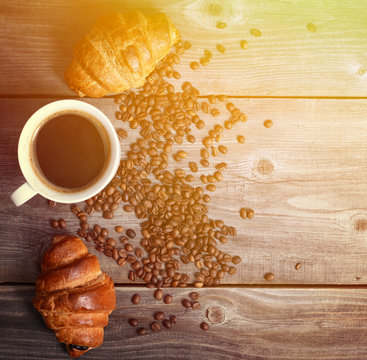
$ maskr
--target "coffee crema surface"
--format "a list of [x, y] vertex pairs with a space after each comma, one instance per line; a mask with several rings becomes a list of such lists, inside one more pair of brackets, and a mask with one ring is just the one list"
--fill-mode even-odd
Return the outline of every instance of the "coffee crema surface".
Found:
[[71, 190], [86, 187], [94, 182], [102, 174], [109, 155], [109, 148], [101, 134], [101, 130], [85, 115], [75, 112], [62, 112], [55, 114], [44, 122], [35, 134], [34, 143], [34, 153], [39, 167], [46, 180], [58, 187]]

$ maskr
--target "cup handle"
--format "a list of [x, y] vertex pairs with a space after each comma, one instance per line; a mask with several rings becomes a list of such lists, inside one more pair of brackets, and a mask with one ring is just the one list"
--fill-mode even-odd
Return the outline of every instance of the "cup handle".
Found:
[[16, 206], [20, 206], [21, 205], [30, 199], [38, 193], [36, 192], [27, 182], [22, 185], [10, 195], [12, 201]]

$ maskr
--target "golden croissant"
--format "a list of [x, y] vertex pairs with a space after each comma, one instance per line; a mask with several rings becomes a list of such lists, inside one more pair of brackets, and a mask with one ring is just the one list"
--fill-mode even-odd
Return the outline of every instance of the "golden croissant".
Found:
[[154, 70], [155, 66], [169, 51], [172, 45], [180, 39], [179, 33], [168, 17], [163, 13], [144, 14], [136, 11], [128, 13], [115, 13], [104, 16], [98, 20], [93, 28], [75, 48], [73, 60], [65, 72], [65, 79], [71, 89], [75, 91], [79, 96], [102, 97], [109, 94], [122, 92], [133, 87], [137, 88], [143, 85], [146, 77]]
[[93, 348], [100, 346], [103, 341], [104, 327], [108, 325], [108, 315], [115, 309], [116, 303], [114, 284], [108, 275], [102, 272], [97, 258], [89, 253], [82, 240], [74, 236], [59, 236], [54, 239], [52, 246], [44, 254], [41, 264], [41, 273], [36, 282], [36, 296], [33, 300], [33, 305], [41, 314], [47, 327], [51, 328], [60, 342], [65, 343], [71, 357], [78, 357]]

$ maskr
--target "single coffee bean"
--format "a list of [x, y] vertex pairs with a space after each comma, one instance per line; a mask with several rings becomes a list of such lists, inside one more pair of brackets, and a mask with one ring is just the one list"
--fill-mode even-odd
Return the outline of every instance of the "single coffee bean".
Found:
[[200, 328], [203, 330], [208, 330], [209, 328], [209, 327], [208, 323], [204, 322], [203, 321], [200, 325]]
[[88, 219], [87, 218], [86, 214], [83, 212], [79, 212], [81, 213], [77, 213], [79, 214], [77, 215], [80, 221], [83, 222], [87, 222]]
[[297, 270], [299, 270], [301, 267], [301, 263], [297, 262], [299, 263], [296, 263], [295, 268]]
[[168, 304], [172, 303], [173, 299], [173, 298], [172, 296], [168, 294], [168, 295], [165, 296], [163, 300], [164, 302], [164, 303]]
[[94, 212], [94, 207], [92, 206], [88, 206], [86, 210], [86, 212], [89, 216], [90, 215]]
[[120, 237], [120, 241], [124, 246], [127, 242], [128, 244], [129, 238], [127, 236], [124, 236]]
[[116, 232], [119, 233], [123, 233], [124, 229], [124, 227], [122, 226], [116, 226], [115, 229]]
[[108, 235], [108, 230], [105, 228], [101, 228], [100, 233], [102, 236], [107, 237]]
[[103, 213], [103, 217], [106, 219], [112, 219], [114, 217], [114, 213], [111, 211], [104, 211]]
[[124, 249], [128, 252], [132, 252], [134, 249], [134, 247], [129, 243], [128, 243], [124, 245]]
[[138, 335], [145, 335], [147, 332], [146, 328], [142, 327], [138, 329], [137, 332]]
[[183, 299], [182, 301], [182, 305], [186, 308], [191, 308], [191, 302], [187, 299]]
[[80, 226], [83, 230], [88, 230], [89, 228], [89, 224], [86, 222], [82, 222], [81, 221]]
[[160, 311], [156, 312], [154, 315], [154, 319], [159, 321], [163, 320], [165, 316], [164, 312]]
[[138, 320], [134, 318], [129, 319], [128, 321], [130, 325], [135, 327], [138, 326]]
[[129, 228], [129, 229], [126, 230], [126, 235], [131, 238], [135, 238], [136, 234], [134, 230]]
[[197, 301], [193, 301], [191, 304], [191, 305], [194, 310], [198, 310], [200, 308], [201, 304]]
[[139, 294], [134, 294], [132, 298], [131, 297], [131, 302], [135, 305], [139, 304], [141, 298]]
[[155, 321], [151, 323], [151, 329], [155, 332], [159, 332], [161, 329], [160, 325], [156, 322]]
[[116, 242], [115, 239], [111, 238], [107, 238], [106, 240], [107, 244], [112, 245], [110, 246], [114, 247], [116, 246]]
[[264, 275], [264, 279], [268, 281], [271, 281], [275, 279], [275, 275], [273, 273], [269, 272], [270, 273], [265, 273]]
[[160, 289], [156, 289], [158, 290], [155, 290], [154, 294], [154, 298], [157, 300], [161, 300], [163, 297], [163, 291]]
[[177, 322], [177, 317], [173, 315], [171, 315], [169, 321], [170, 319], [171, 324], [176, 324]]
[[58, 221], [60, 229], [61, 228], [66, 228], [66, 221], [64, 219], [59, 219]]
[[55, 229], [59, 227], [59, 221], [55, 219], [53, 219], [52, 221], [51, 219], [51, 224], [52, 228], [56, 228]]
[[200, 296], [198, 292], [191, 292], [189, 295], [192, 300], [198, 300]]
[[[113, 248], [112, 252], [112, 256], [115, 261], [117, 261], [119, 257], [118, 250], [119, 249]], [[88, 238], [87, 239], [88, 241]]]
[[113, 254], [111, 249], [105, 249], [103, 252], [106, 256], [111, 257], [112, 257]]
[[127, 263], [126, 258], [121, 257], [117, 260], [117, 264], [120, 266], [122, 266], [126, 264]]
[[239, 256], [235, 256], [232, 258], [232, 262], [235, 264], [239, 264], [241, 261], [241, 257]]
[[74, 204], [72, 205], [71, 206], [71, 211], [76, 215], [80, 212], [80, 208], [75, 204]]
[[135, 271], [129, 271], [128, 275], [128, 279], [131, 281], [136, 281], [136, 275]]
[[165, 318], [162, 322], [163, 326], [169, 329], [170, 328], [172, 327], [172, 324], [170, 320], [166, 319]]

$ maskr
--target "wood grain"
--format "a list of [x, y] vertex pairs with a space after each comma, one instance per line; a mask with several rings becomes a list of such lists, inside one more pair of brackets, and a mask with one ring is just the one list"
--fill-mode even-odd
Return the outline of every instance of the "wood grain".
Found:
[[[227, 161], [230, 167], [224, 173], [224, 181], [218, 184], [209, 207], [209, 216], [215, 219], [221, 219], [237, 228], [238, 234], [219, 248], [223, 251], [240, 255], [243, 260], [236, 275], [224, 278], [223, 283], [232, 284], [253, 284], [267, 283], [262, 276], [269, 271], [275, 273], [275, 284], [367, 284], [367, 208], [367, 185], [366, 181], [367, 165], [367, 100], [247, 99], [232, 99], [247, 115], [249, 120], [224, 133], [222, 141], [229, 149], [229, 154], [216, 157], [208, 169], [201, 168], [200, 173], [210, 174], [216, 162]], [[18, 168], [16, 150], [20, 129], [32, 112], [53, 99], [1, 99], [0, 156], [0, 228], [2, 235], [0, 246], [0, 280], [7, 282], [33, 282], [38, 274], [39, 257], [43, 249], [49, 245], [52, 237], [61, 231], [51, 229], [49, 222], [51, 218], [65, 218], [68, 224], [67, 232], [75, 233], [79, 222], [70, 213], [68, 204], [49, 209], [44, 199], [38, 196], [19, 208], [10, 203], [9, 194], [22, 184], [24, 180]], [[201, 115], [208, 125], [202, 130], [193, 131], [198, 141], [194, 144], [185, 143], [176, 149], [184, 149], [189, 153], [188, 160], [178, 165], [187, 170], [187, 161], [199, 159], [200, 140], [211, 126], [217, 122], [221, 123], [229, 116], [218, 106], [223, 115], [215, 119]], [[90, 224], [100, 223], [107, 226], [117, 239], [113, 229], [116, 224], [134, 228], [139, 234], [139, 225], [134, 215], [125, 213], [120, 208], [113, 221], [108, 222], [97, 213], [90, 217]], [[117, 283], [127, 283], [126, 268], [118, 267], [112, 260], [98, 253], [103, 268], [109, 272]], [[116, 107], [111, 98], [90, 101], [113, 119]], [[125, 127], [129, 133], [128, 139], [122, 142], [122, 150], [124, 155], [137, 132], [127, 128], [125, 123], [114, 121], [115, 127]], [[251, 220], [239, 218], [239, 210], [242, 206], [254, 209], [255, 217]], [[274, 126], [268, 129], [263, 126], [264, 119], [273, 119]], [[238, 144], [236, 134], [243, 134], [246, 138], [246, 144]], [[186, 265], [184, 270], [193, 275], [194, 268]], [[170, 168], [177, 167], [177, 163], [171, 160]], [[302, 264], [299, 270], [294, 269], [297, 262]], [[138, 246], [138, 238], [132, 242]]]
[[[105, 331], [104, 344], [99, 348], [84, 354], [83, 359], [182, 359], [189, 360], [199, 359], [272, 359], [363, 359], [367, 357], [367, 333], [366, 329], [367, 297], [367, 289], [286, 289], [239, 288], [199, 289], [201, 308], [197, 311], [184, 309], [181, 304], [182, 299], [187, 298], [190, 290], [169, 289], [174, 298], [173, 304], [166, 305], [153, 299], [152, 290], [139, 288], [117, 288], [117, 309], [109, 316], [109, 324]], [[54, 334], [44, 326], [40, 315], [32, 307], [31, 300], [35, 294], [32, 286], [0, 286], [0, 328], [2, 332], [2, 340], [0, 344], [0, 359], [63, 359], [67, 357], [64, 346], [56, 341]], [[169, 330], [163, 328], [161, 332], [154, 334], [150, 329], [147, 335], [139, 337], [127, 321], [131, 317], [137, 318], [140, 326], [150, 327], [155, 311], [163, 311], [168, 316], [175, 314], [178, 319], [177, 325]], [[212, 325], [206, 316], [207, 310], [213, 311], [215, 306], [225, 318], [215, 317], [219, 322]], [[140, 305], [131, 305], [130, 298], [136, 291], [142, 296]], [[210, 329], [205, 332], [198, 327], [203, 320], [210, 324]]]
[[[127, 0], [101, 1], [82, 0], [77, 2], [69, 0], [56, 0], [51, 3], [44, 0], [28, 1], [24, 0], [10, 1], [2, 0], [0, 18], [0, 95], [23, 95], [74, 96], [63, 81], [63, 73], [71, 59], [73, 47], [86, 33], [100, 14], [110, 11], [121, 11], [134, 7], [150, 11], [154, 9], [166, 12], [177, 26], [183, 37], [194, 45], [183, 57], [179, 70], [184, 78], [199, 86], [203, 94], [218, 93], [247, 96], [367, 97], [367, 59], [365, 54], [367, 35], [367, 9], [363, 1], [332, 0], [322, 1], [314, 0], [286, 1], [196, 0], [154, 1], [140, 0], [132, 2]], [[189, 62], [201, 58], [204, 49], [212, 50], [214, 55], [210, 65], [195, 72], [190, 70]], [[217, 43], [221, 43], [228, 49], [224, 54], [218, 53], [215, 48]], [[242, 50], [239, 45], [242, 38], [249, 42], [249, 50]], [[228, 25], [223, 31], [216, 28], [217, 21], [225, 21]], [[249, 33], [252, 28], [259, 29], [263, 36], [255, 37]], [[310, 32], [306, 26], [311, 23], [315, 25], [316, 32]]]

